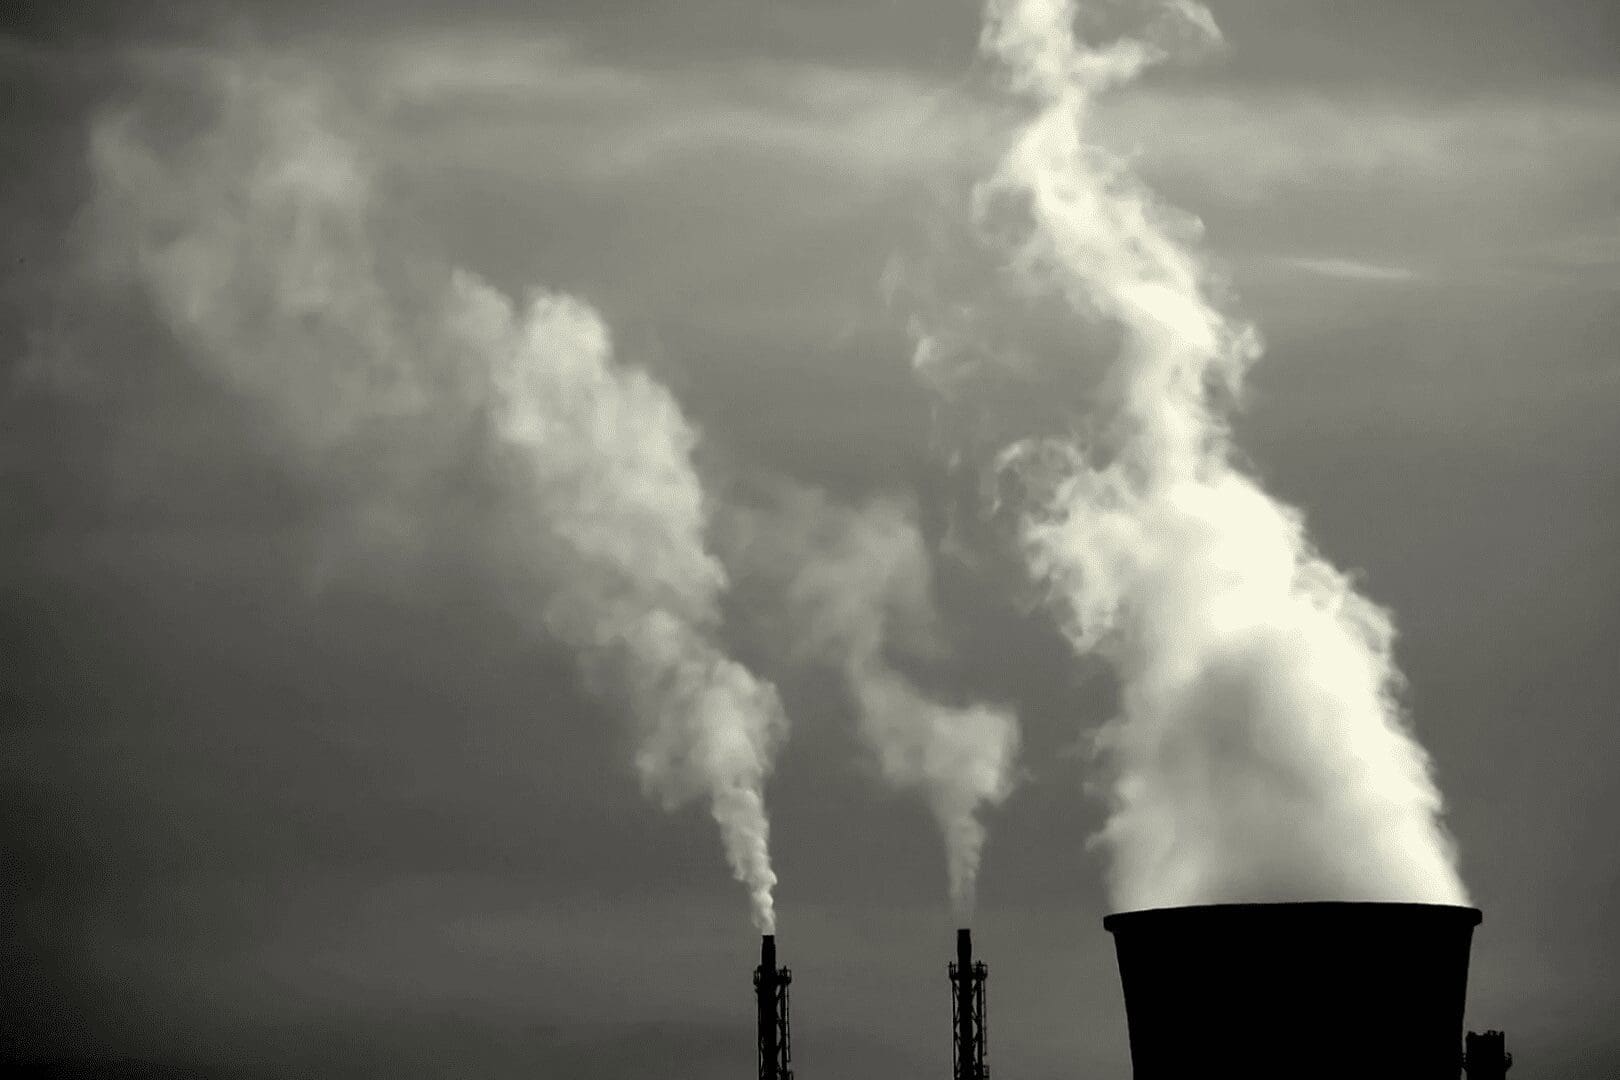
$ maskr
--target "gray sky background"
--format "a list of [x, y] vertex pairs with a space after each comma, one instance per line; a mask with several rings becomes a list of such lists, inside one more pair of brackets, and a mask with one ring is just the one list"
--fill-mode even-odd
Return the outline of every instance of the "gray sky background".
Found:
[[[95, 118], [139, 102], [159, 147], [209, 122], [197, 60], [251, 52], [333, 86], [379, 176], [379, 211], [429, 254], [471, 268], [514, 295], [538, 284], [578, 294], [602, 311], [622, 358], [655, 372], [703, 431], [703, 474], [716, 498], [790, 480], [851, 500], [884, 493], [917, 499], [932, 544], [944, 533], [946, 489], [903, 321], [881, 288], [893, 256], [920, 252], [933, 213], [979, 159], [993, 111], [979, 91], [974, 3], [732, 0], [426, 3], [120, 5], [24, 2], [7, 6], [0, 44], [0, 685], [7, 932], [1, 1053], [13, 1058], [118, 1057], [209, 1075], [724, 1076], [753, 1068], [749, 976], [758, 945], [705, 813], [662, 814], [639, 794], [626, 725], [583, 690], [567, 653], [524, 630], [492, 575], [452, 549], [402, 573], [335, 562], [321, 536], [343, 482], [302, 464], [255, 402], [200, 374], [139, 292], [97, 275], [88, 136]], [[1486, 917], [1476, 939], [1467, 1023], [1507, 1030], [1521, 1080], [1620, 1074], [1620, 791], [1615, 784], [1620, 704], [1620, 14], [1606, 0], [1213, 0], [1231, 49], [1216, 62], [1160, 73], [1105, 106], [1099, 129], [1171, 201], [1196, 213], [1267, 343], [1237, 437], [1272, 491], [1305, 510], [1323, 550], [1396, 613], [1413, 722], [1435, 761], [1468, 884]], [[830, 671], [791, 664], [752, 628], [748, 579], [731, 596], [736, 648], [781, 688], [794, 728], [769, 791], [784, 960], [794, 967], [795, 1064], [805, 1078], [940, 1074], [948, 1067], [950, 917], [937, 832], [919, 802], [878, 785], [856, 744], [849, 702]], [[1017, 705], [1025, 728], [1024, 783], [992, 820], [976, 927], [991, 968], [991, 1062], [1005, 1078], [1129, 1075], [1099, 858], [1084, 845], [1101, 820], [1075, 746], [1108, 712], [1108, 690], [997, 578], [941, 556], [935, 574], [957, 659], [936, 685]]]

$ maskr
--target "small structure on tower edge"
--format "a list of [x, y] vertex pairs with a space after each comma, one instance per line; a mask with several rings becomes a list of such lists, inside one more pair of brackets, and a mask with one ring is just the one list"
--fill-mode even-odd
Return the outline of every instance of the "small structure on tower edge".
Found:
[[1464, 1068], [1469, 1080], [1504, 1080], [1512, 1064], [1512, 1055], [1505, 1050], [1505, 1035], [1501, 1031], [1489, 1030], [1483, 1033], [1467, 1032], [1465, 1039]]

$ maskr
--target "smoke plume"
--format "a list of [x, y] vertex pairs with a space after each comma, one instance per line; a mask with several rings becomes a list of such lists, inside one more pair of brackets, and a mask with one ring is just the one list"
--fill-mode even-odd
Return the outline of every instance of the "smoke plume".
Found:
[[542, 629], [577, 653], [590, 681], [633, 713], [641, 733], [636, 763], [646, 791], [669, 808], [706, 798], [735, 876], [748, 888], [759, 928], [773, 929], [772, 885], [763, 786], [786, 724], [774, 689], [728, 657], [718, 643], [725, 572], [704, 546], [709, 513], [692, 458], [697, 436], [670, 393], [645, 372], [614, 361], [607, 328], [589, 305], [568, 295], [536, 290], [521, 306], [471, 272], [425, 260], [379, 222], [383, 209], [359, 141], [340, 132], [342, 113], [310, 85], [231, 63], [212, 73], [221, 87], [216, 116], [185, 138], [161, 131], [163, 118], [137, 109], [105, 118], [92, 132], [92, 167], [98, 189], [90, 220], [102, 264], [132, 276], [201, 371], [261, 405], [296, 455], [321, 474], [346, 477], [368, 543], [408, 543], [430, 528], [432, 503], [452, 497], [470, 455], [483, 497], [467, 542], [519, 583], [515, 604], [535, 607]]
[[757, 515], [746, 525], [752, 561], [787, 574], [781, 585], [793, 636], [803, 656], [839, 669], [856, 707], [860, 738], [872, 755], [884, 782], [900, 790], [917, 791], [926, 801], [943, 835], [950, 897], [955, 913], [965, 920], [972, 912], [986, 829], [981, 816], [986, 807], [1000, 804], [1012, 791], [1020, 731], [1011, 709], [980, 703], [950, 705], [929, 694], [895, 665], [901, 659], [936, 660], [948, 654], [934, 600], [930, 556], [908, 506], [892, 499], [877, 498], [858, 508], [838, 505], [813, 492], [794, 492], [770, 513]]
[[[1120, 710], [1096, 737], [1111, 814], [1097, 839], [1110, 855], [1112, 900], [1122, 909], [1225, 901], [1330, 898], [1457, 903], [1464, 899], [1429, 762], [1401, 715], [1391, 619], [1314, 549], [1299, 512], [1274, 500], [1236, 465], [1224, 411], [1260, 350], [1256, 333], [1217, 308], [1218, 285], [1197, 250], [1198, 223], [1157, 203], [1120, 162], [1085, 141], [1097, 95], [1130, 80], [1178, 47], [1207, 48], [1221, 43], [1210, 13], [1190, 0], [1158, 2], [1147, 34], [1090, 48], [1075, 36], [1073, 0], [988, 0], [980, 50], [1030, 113], [971, 199], [976, 228], [1001, 255], [1018, 301], [1053, 297], [1118, 334], [1116, 358], [1090, 394], [1083, 438], [1028, 437], [1007, 448], [996, 462], [1007, 489], [1018, 491], [1021, 551], [1078, 653], [1102, 655], [1119, 675]], [[919, 344], [918, 369], [938, 385], [967, 385], [944, 368], [969, 364], [960, 346], [924, 335]]]

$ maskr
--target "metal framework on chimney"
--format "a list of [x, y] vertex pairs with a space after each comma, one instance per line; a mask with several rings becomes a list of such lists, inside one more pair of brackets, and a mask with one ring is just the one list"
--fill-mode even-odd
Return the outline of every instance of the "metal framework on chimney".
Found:
[[969, 929], [960, 929], [957, 938], [957, 961], [947, 965], [952, 989], [953, 1023], [953, 1080], [988, 1080], [986, 998], [987, 967], [984, 963], [972, 961], [971, 937]]
[[762, 937], [761, 964], [755, 969], [753, 978], [757, 1005], [759, 1080], [792, 1080], [789, 1014], [789, 988], [792, 978], [790, 968], [776, 966], [774, 934]]

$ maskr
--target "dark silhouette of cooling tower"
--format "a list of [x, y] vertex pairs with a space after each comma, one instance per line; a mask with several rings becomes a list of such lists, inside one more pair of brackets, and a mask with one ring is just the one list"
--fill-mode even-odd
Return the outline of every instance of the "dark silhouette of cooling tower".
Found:
[[753, 975], [757, 1006], [759, 1080], [792, 1080], [788, 1004], [788, 987], [791, 982], [791, 971], [785, 967], [777, 968], [774, 935], [762, 935], [761, 960]]
[[1365, 1080], [1457, 1080], [1462, 1059], [1461, 1036], [1471, 935], [1482, 914], [1473, 908], [1420, 904], [1315, 902], [1311, 903], [1230, 904], [1135, 911], [1109, 915], [1103, 924], [1114, 936], [1126, 1009], [1134, 1080], [1182, 1080], [1224, 1073], [1252, 1080]]
[[952, 988], [953, 1014], [953, 1080], [988, 1080], [985, 983], [987, 979], [987, 966], [982, 962], [975, 962], [972, 957], [971, 931], [965, 928], [957, 930], [957, 960], [947, 966]]

